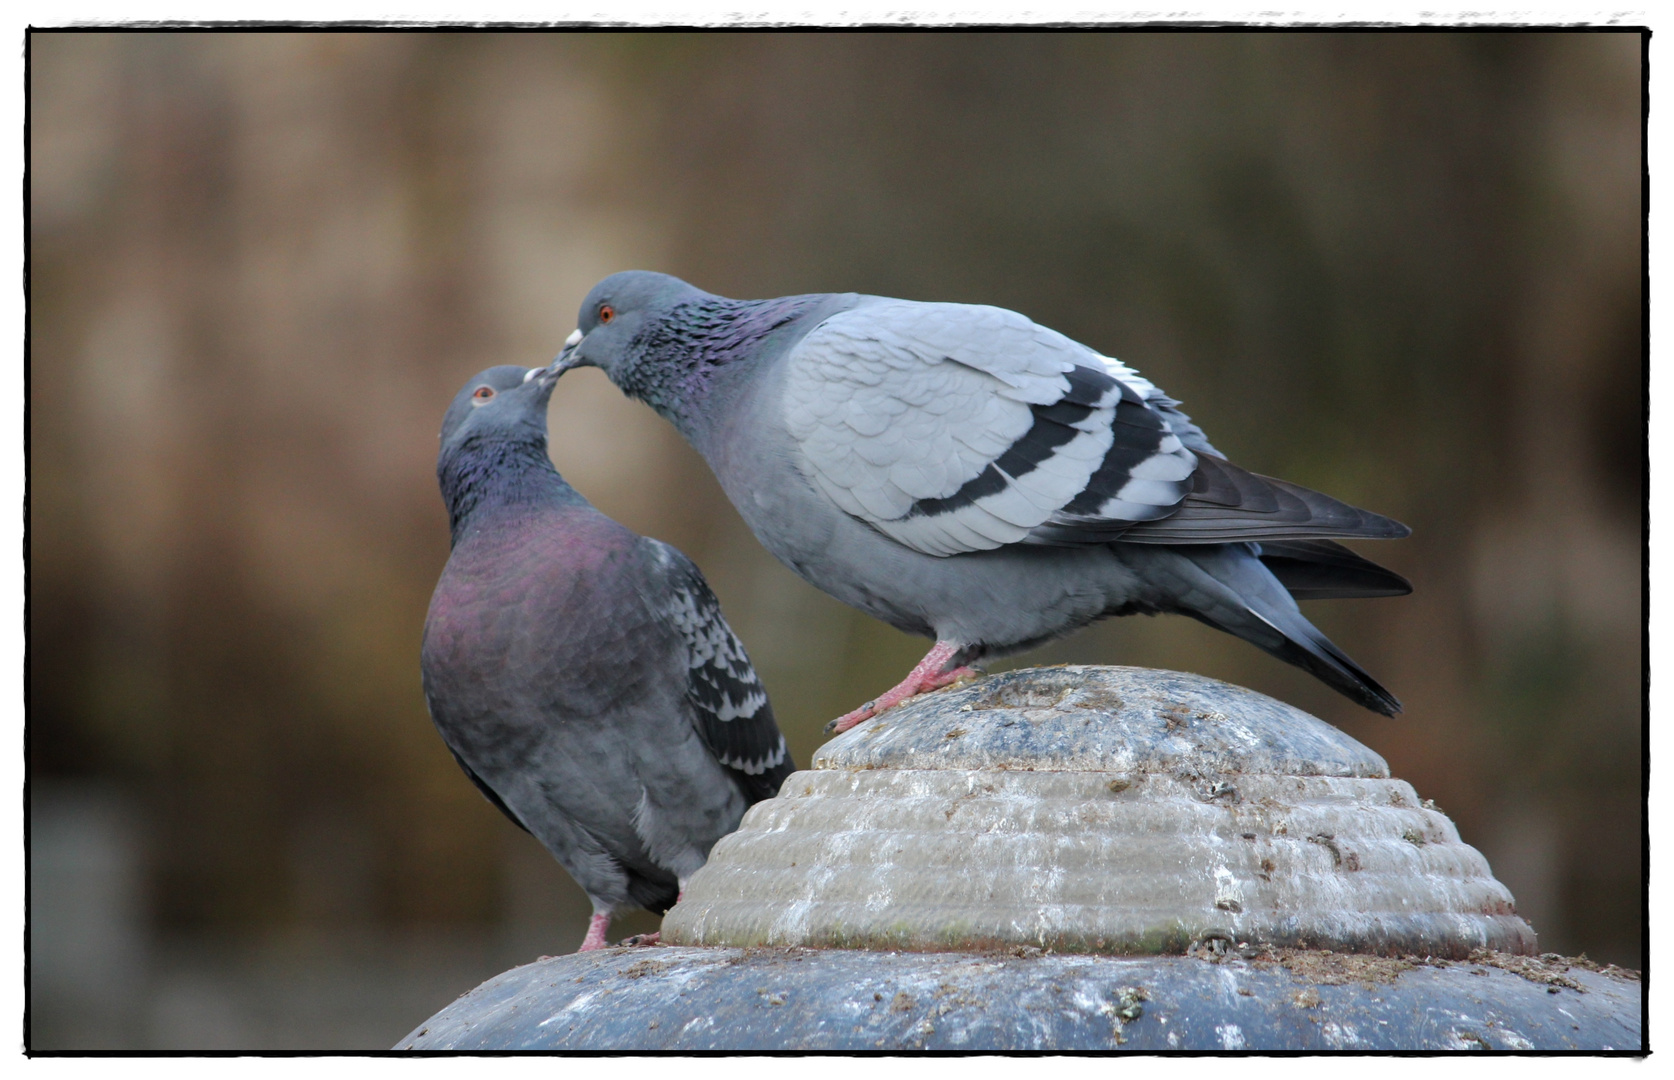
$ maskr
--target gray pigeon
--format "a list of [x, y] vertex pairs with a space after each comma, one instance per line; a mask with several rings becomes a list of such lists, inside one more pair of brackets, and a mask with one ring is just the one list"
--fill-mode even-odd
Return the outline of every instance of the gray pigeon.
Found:
[[544, 845], [589, 895], [594, 911], [582, 950], [603, 947], [612, 913], [632, 906], [662, 913], [674, 903], [717, 839], [735, 829], [748, 805], [772, 796], [794, 767], [759, 680], [701, 573], [682, 553], [664, 543], [636, 535], [594, 509], [554, 468], [547, 455], [546, 408], [556, 377], [547, 370], [502, 366], [486, 370], [467, 383], [445, 414], [437, 472], [450, 519], [453, 549], [429, 605], [421, 654], [424, 690], [432, 719], [463, 770], [491, 802]]
[[839, 732], [918, 693], [955, 681], [980, 659], [1026, 650], [1107, 616], [1169, 612], [1188, 615], [1297, 665], [1369, 709], [1393, 716], [1400, 703], [1302, 616], [1295, 599], [1400, 595], [1411, 591], [1406, 580], [1333, 542], [1332, 537], [1399, 538], [1411, 532], [1404, 525], [1290, 483], [1251, 474], [1229, 463], [1174, 401], [1132, 369], [1017, 313], [990, 306], [915, 302], [849, 293], [738, 301], [709, 294], [671, 276], [633, 270], [600, 281], [582, 304], [579, 326], [550, 370], [599, 366], [622, 391], [659, 411], [703, 456], [763, 546], [814, 586], [906, 632], [933, 638], [936, 646], [900, 685], [829, 725]]

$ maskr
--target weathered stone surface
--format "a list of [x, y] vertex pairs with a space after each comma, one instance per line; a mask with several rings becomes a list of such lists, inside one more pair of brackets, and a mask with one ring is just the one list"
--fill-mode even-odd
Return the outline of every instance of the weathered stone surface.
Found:
[[1068, 665], [1008, 672], [915, 699], [828, 742], [814, 755], [812, 769], [979, 769], [1099, 772], [1273, 773], [1282, 775], [1387, 778], [1390, 770], [1382, 757], [1323, 721], [1278, 700], [1238, 686], [1187, 673], [1133, 667]]
[[398, 1043], [397, 1050], [758, 1051], [950, 1050], [955, 1051], [1386, 1050], [1641, 1050], [1641, 993], [1638, 981], [1556, 963], [1548, 966], [1561, 984], [1534, 980], [1486, 963], [1421, 963], [1309, 952], [1275, 959], [1081, 956], [656, 947], [606, 950], [547, 959], [506, 972], [459, 999]]
[[1135, 668], [1070, 666], [1007, 673], [915, 700], [832, 741], [772, 799], [751, 809], [737, 832], [721, 840], [663, 925], [668, 944], [954, 950], [1027, 944], [1065, 952], [1176, 954], [1204, 940], [1462, 957], [1477, 948], [1533, 953], [1536, 939], [1483, 859], [1374, 752], [1315, 718], [1258, 693], [1197, 676]]

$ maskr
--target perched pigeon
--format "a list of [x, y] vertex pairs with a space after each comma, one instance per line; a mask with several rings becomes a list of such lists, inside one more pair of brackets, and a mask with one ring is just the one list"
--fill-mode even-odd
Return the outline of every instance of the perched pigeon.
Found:
[[603, 947], [612, 913], [636, 906], [660, 913], [672, 905], [717, 839], [735, 829], [748, 805], [773, 795], [794, 767], [762, 686], [699, 570], [674, 547], [635, 534], [598, 512], [559, 475], [548, 458], [545, 413], [555, 377], [548, 371], [503, 366], [488, 369], [466, 384], [445, 414], [437, 472], [450, 518], [453, 550], [431, 600], [422, 647], [423, 686], [433, 721], [463, 769], [493, 804], [545, 846], [590, 896], [594, 911], [582, 950]]
[[1302, 668], [1367, 708], [1391, 716], [1398, 701], [1306, 620], [1294, 599], [1398, 595], [1411, 591], [1407, 581], [1333, 542], [1330, 537], [1393, 538], [1409, 535], [1406, 526], [1290, 483], [1251, 474], [1229, 463], [1172, 400], [1129, 367], [1011, 311], [989, 306], [914, 302], [850, 293], [735, 302], [665, 275], [634, 271], [604, 278], [582, 303], [579, 326], [550, 370], [596, 365], [621, 389], [667, 417], [706, 460], [757, 538], [780, 560], [822, 590], [904, 631], [933, 638], [936, 646], [900, 685], [830, 725], [839, 732], [922, 691], [954, 682], [977, 660], [1030, 648], [1106, 616], [1171, 612], [1192, 616]]

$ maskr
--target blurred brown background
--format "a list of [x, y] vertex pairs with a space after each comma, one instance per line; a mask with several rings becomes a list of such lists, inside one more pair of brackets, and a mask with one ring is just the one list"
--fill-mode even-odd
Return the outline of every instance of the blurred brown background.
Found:
[[[432, 469], [442, 409], [478, 368], [551, 359], [592, 282], [619, 268], [659, 268], [736, 298], [837, 290], [1006, 305], [1128, 362], [1172, 393], [1237, 462], [1402, 518], [1414, 537], [1361, 549], [1415, 581], [1411, 598], [1311, 604], [1310, 617], [1404, 700], [1406, 716], [1384, 721], [1242, 643], [1177, 618], [1111, 622], [1017, 660], [1132, 663], [1182, 668], [1253, 686], [1319, 714], [1378, 750], [1487, 854], [1548, 948], [1638, 966], [1642, 934], [1642, 479], [1641, 40], [1636, 34], [1451, 33], [671, 35], [34, 33], [30, 37], [30, 759], [34, 1047], [383, 1047], [489, 974], [580, 942], [587, 908], [577, 887], [467, 783], [428, 722], [418, 680], [418, 635], [448, 537]], [[553, 459], [608, 514], [685, 549], [707, 572], [764, 678], [796, 756], [806, 763], [824, 721], [894, 683], [926, 647], [827, 599], [763, 554], [696, 457], [664, 423], [586, 370], [561, 383], [551, 410]]]

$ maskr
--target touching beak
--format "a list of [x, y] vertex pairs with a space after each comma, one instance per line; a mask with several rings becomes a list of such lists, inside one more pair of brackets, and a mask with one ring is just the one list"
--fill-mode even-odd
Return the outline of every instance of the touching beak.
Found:
[[566, 340], [564, 348], [551, 364], [545, 370], [543, 374], [555, 379], [574, 367], [581, 366], [582, 362], [575, 354], [577, 348], [583, 339], [583, 332], [579, 329], [575, 329]]

